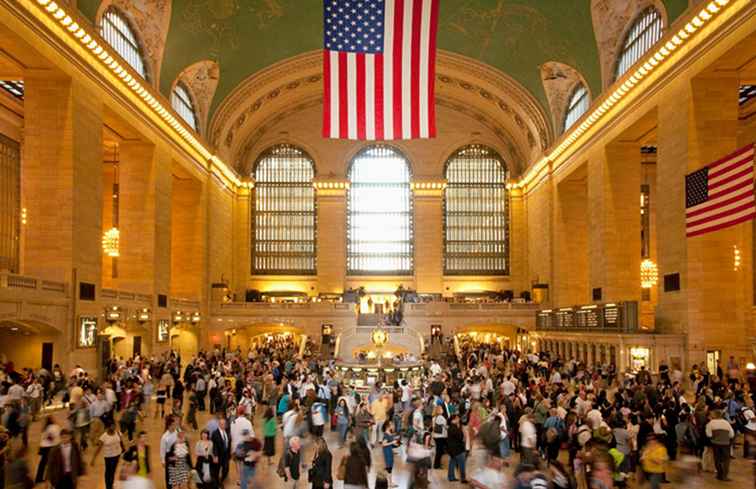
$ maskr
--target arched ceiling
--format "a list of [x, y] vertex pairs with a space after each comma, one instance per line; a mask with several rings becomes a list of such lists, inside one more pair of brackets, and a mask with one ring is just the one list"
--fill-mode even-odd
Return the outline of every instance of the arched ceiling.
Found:
[[[601, 66], [591, 15], [592, 3], [603, 4], [628, 0], [502, 0], [441, 0], [438, 45], [440, 49], [463, 55], [489, 65], [511, 77], [526, 89], [548, 114], [548, 102], [541, 80], [540, 65], [550, 61], [565, 63], [579, 71], [590, 86], [592, 94], [600, 94], [602, 85]], [[204, 59], [218, 62], [220, 72], [218, 86], [209, 109], [211, 118], [220, 105], [245, 79], [273, 64], [305, 52], [322, 48], [322, 0], [172, 0], [133, 0], [136, 9], [138, 4], [171, 3], [171, 16], [159, 78], [161, 91], [167, 95], [179, 74], [189, 66]], [[688, 0], [663, 0], [670, 23], [688, 7]], [[77, 6], [93, 23], [102, 0], [78, 0]]]

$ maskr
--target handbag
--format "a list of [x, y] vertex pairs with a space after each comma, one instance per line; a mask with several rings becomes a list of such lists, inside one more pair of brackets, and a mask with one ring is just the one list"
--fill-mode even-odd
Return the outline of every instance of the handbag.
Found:
[[348, 455], [345, 455], [341, 460], [337, 469], [336, 474], [336, 479], [339, 480], [345, 480], [346, 475], [346, 471], [347, 459]]

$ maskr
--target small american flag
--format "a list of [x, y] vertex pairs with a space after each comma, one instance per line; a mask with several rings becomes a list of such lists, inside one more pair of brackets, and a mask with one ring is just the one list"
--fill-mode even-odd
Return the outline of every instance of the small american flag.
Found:
[[376, 140], [431, 138], [436, 135], [434, 93], [436, 46], [439, 0], [324, 0], [324, 91], [323, 136], [329, 138]]
[[756, 207], [754, 203], [754, 145], [751, 144], [693, 173], [686, 175], [686, 231], [688, 238], [721, 229], [753, 219], [756, 214]]

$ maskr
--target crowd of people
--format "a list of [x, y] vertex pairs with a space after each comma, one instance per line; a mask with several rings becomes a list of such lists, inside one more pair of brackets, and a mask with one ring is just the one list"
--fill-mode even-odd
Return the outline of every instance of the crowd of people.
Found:
[[[2, 426], [0, 430], [0, 488], [27, 489], [46, 481], [55, 489], [76, 489], [78, 478], [102, 456], [106, 489], [121, 481], [135, 489], [149, 486], [151, 480], [170, 489], [215, 489], [234, 479], [244, 489], [257, 486], [259, 467], [273, 467], [282, 487], [293, 489], [329, 489], [340, 480], [346, 489], [395, 488], [397, 459], [409, 488], [425, 488], [442, 479], [484, 489], [512, 488], [599, 489], [648, 486], [655, 489], [672, 478], [703, 477], [728, 481], [731, 458], [746, 457], [752, 464], [756, 454], [756, 422], [753, 381], [731, 359], [725, 371], [710, 372], [696, 364], [687, 375], [662, 363], [653, 375], [644, 368], [630, 376], [618, 373], [612, 364], [591, 366], [545, 353], [523, 353], [493, 345], [465, 341], [456, 352], [450, 343], [439, 358], [424, 358], [422, 382], [373, 383], [360, 389], [343, 382], [332, 358], [301, 357], [293, 338], [275, 337], [246, 351], [204, 351], [186, 360], [174, 351], [159, 356], [112, 360], [98, 376], [77, 367], [66, 375], [61, 369], [17, 372], [9, 363], [2, 378]], [[165, 427], [158, 446], [161, 467], [151, 467], [149, 435], [142, 429], [148, 418], [161, 420]], [[42, 426], [34, 473], [29, 448], [29, 425], [41, 416]], [[63, 402], [63, 410], [41, 410], [55, 402]]]

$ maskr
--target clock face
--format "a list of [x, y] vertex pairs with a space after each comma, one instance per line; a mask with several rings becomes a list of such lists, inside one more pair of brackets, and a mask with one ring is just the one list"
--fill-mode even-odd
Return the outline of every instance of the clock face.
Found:
[[371, 339], [374, 344], [379, 347], [384, 345], [388, 340], [388, 335], [383, 329], [378, 329], [373, 331]]

